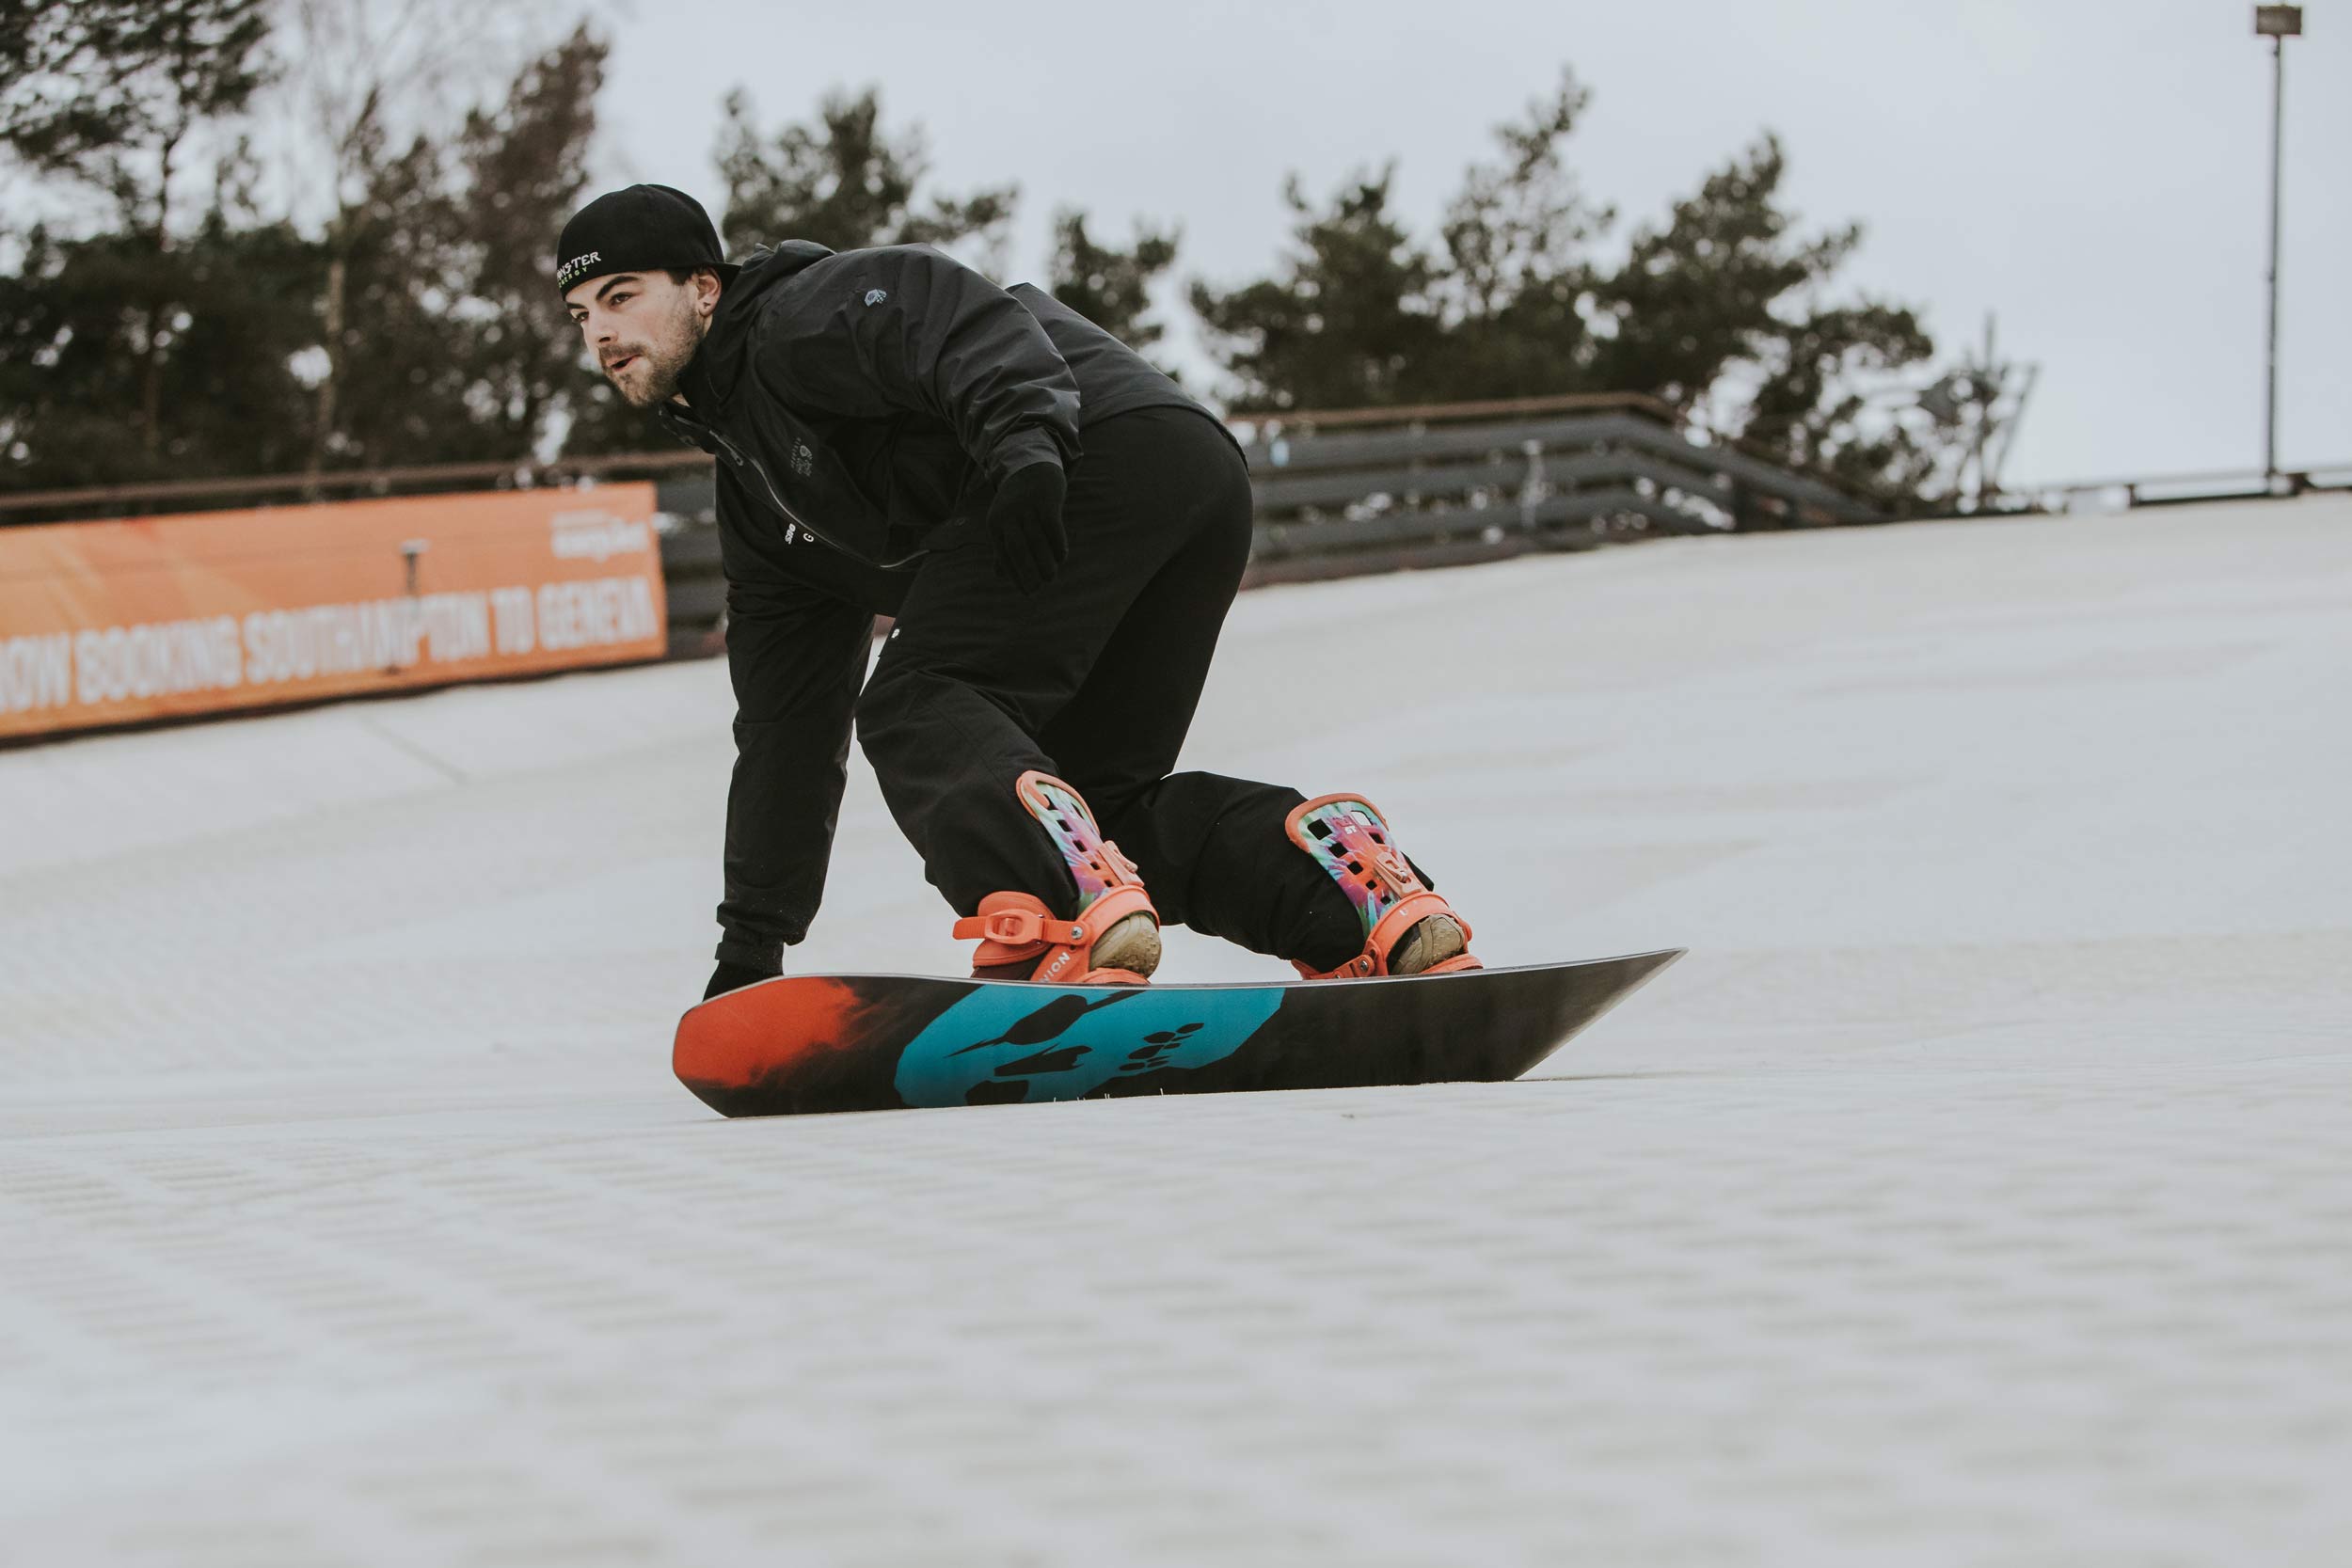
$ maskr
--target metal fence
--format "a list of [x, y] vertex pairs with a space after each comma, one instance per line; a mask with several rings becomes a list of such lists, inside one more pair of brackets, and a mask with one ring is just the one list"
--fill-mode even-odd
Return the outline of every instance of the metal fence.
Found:
[[670, 657], [709, 657], [723, 653], [726, 585], [722, 572], [718, 531], [715, 525], [716, 482], [708, 473], [660, 481], [657, 484], [660, 556], [666, 589]]
[[[1257, 517], [1248, 585], [1502, 559], [1532, 551], [1573, 550], [1648, 537], [1874, 523], [1889, 519], [1867, 499], [1732, 446], [1691, 439], [1669, 406], [1637, 395], [1573, 395], [1486, 403], [1293, 414], [1235, 422], [1248, 462]], [[725, 602], [715, 525], [715, 482], [704, 453], [684, 450], [534, 464], [481, 463], [366, 472], [111, 486], [87, 490], [0, 495], [0, 521], [131, 515], [340, 497], [589, 483], [607, 478], [648, 478], [658, 483], [673, 657], [719, 651]], [[2214, 474], [2043, 486], [1994, 499], [1984, 512], [2055, 511], [2294, 494], [2352, 486], [2352, 464], [2270, 477]]]
[[2010, 514], [2070, 514], [2241, 500], [2285, 499], [2304, 495], [2352, 490], [2352, 461], [2268, 473], [2253, 469], [2212, 471], [2177, 475], [2070, 482], [2012, 487], [1983, 510]]
[[[1645, 397], [1569, 396], [1484, 404], [1295, 415], [1238, 425], [1251, 475], [1257, 521], [1248, 585], [1495, 560], [1531, 551], [1581, 549], [1646, 536], [1883, 522], [1883, 513], [1830, 484], [1790, 472], [1733, 448], [1693, 442], [1678, 432], [1672, 410]], [[715, 481], [700, 474], [660, 483], [673, 648], [681, 655], [718, 649], [724, 594], [715, 540]]]
[[1640, 537], [1880, 522], [1885, 515], [1871, 504], [1821, 481], [1794, 474], [1737, 449], [1693, 441], [1677, 431], [1671, 410], [1645, 398], [1570, 398], [1404, 411], [1387, 428], [1366, 429], [1370, 417], [1298, 416], [1255, 428], [1247, 446], [1258, 517], [1251, 575], [1258, 581], [1286, 580], [1408, 565], [1496, 559], [1534, 550], [1580, 549]]

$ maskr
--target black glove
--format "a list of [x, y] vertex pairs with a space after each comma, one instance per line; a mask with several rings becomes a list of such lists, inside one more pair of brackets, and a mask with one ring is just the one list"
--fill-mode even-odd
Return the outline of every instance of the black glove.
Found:
[[1057, 574], [1068, 553], [1068, 539], [1061, 515], [1068, 483], [1060, 467], [1053, 462], [1036, 462], [1013, 471], [1001, 481], [987, 513], [987, 524], [994, 542], [997, 572], [1024, 594], [1034, 593]]
[[744, 965], [722, 959], [718, 964], [704, 995], [705, 1002], [723, 993], [755, 984], [774, 976]]

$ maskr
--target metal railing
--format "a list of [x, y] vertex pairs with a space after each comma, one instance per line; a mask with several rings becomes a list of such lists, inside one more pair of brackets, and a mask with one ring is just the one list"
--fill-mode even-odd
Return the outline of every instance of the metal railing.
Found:
[[[1252, 415], [1232, 421], [1248, 459], [1257, 516], [1249, 584], [1501, 559], [1532, 551], [1569, 550], [1647, 537], [1885, 522], [1882, 508], [1822, 479], [1792, 472], [1736, 445], [1691, 439], [1669, 406], [1642, 395], [1572, 395], [1460, 404]], [[706, 454], [683, 449], [532, 463], [486, 462], [0, 494], [0, 524], [309, 501], [328, 497], [427, 493], [461, 487], [522, 488], [628, 477], [656, 481], [674, 657], [718, 651], [725, 609], [715, 524], [715, 482]], [[2244, 471], [2021, 486], [1993, 499], [1978, 515], [2280, 496], [2352, 488], [2352, 463], [2310, 468], [2268, 479]]]
[[64, 489], [0, 492], [0, 525], [15, 521], [80, 520], [224, 509], [231, 505], [306, 504], [317, 500], [371, 496], [423, 494], [460, 489], [526, 489], [603, 479], [650, 477], [707, 466], [712, 459], [699, 451], [682, 447], [676, 451], [576, 457], [545, 463], [501, 460], [292, 474], [148, 482]]
[[1647, 536], [1869, 523], [1886, 520], [1881, 509], [1826, 482], [1790, 472], [1735, 447], [1693, 441], [1679, 431], [1671, 409], [1645, 397], [1577, 397], [1478, 404], [1287, 416], [1257, 424], [1247, 445], [1258, 518], [1251, 578], [1269, 582], [1404, 565], [1497, 559], [1532, 550], [1575, 549]]
[[1980, 513], [2040, 514], [2127, 509], [2240, 499], [2285, 499], [2307, 494], [2352, 490], [2352, 462], [2313, 466], [2272, 475], [2250, 469], [2056, 483], [2010, 486]]
[[671, 657], [708, 657], [723, 653], [726, 584], [722, 568], [719, 533], [715, 520], [716, 481], [709, 474], [657, 481], [658, 533], [666, 594], [669, 653]]
[[[1883, 513], [1832, 484], [1788, 471], [1737, 448], [1693, 442], [1679, 433], [1671, 408], [1645, 397], [1571, 395], [1463, 404], [1282, 414], [1235, 421], [1250, 468], [1257, 521], [1248, 585], [1500, 559], [1533, 550], [1579, 549], [1646, 536], [1883, 522]], [[680, 654], [718, 647], [724, 602], [715, 531], [716, 482], [705, 474], [659, 482], [673, 648]]]

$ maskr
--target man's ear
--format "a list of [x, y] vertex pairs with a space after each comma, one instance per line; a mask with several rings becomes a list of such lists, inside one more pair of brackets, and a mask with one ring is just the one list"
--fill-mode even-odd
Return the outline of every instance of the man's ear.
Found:
[[716, 271], [707, 267], [695, 269], [693, 278], [696, 293], [696, 309], [707, 317], [714, 312], [722, 295], [723, 284]]

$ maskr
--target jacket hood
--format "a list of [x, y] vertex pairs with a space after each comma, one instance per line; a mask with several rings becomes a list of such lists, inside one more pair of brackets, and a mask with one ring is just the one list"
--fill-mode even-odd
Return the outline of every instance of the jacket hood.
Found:
[[743, 264], [735, 280], [727, 286], [725, 297], [730, 301], [746, 301], [816, 262], [835, 254], [829, 248], [810, 241], [789, 240], [772, 247], [758, 247]]
[[748, 346], [747, 325], [767, 296], [803, 269], [835, 253], [814, 242], [790, 240], [772, 247], [757, 248], [726, 284], [709, 332], [681, 378], [690, 404], [706, 419], [711, 403], [726, 400], [741, 373]]

